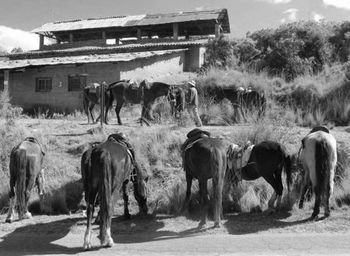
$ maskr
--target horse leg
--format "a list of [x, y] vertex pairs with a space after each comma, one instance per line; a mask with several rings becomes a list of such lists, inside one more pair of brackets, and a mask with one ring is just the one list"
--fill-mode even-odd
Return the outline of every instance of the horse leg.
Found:
[[199, 181], [200, 194], [201, 202], [201, 220], [198, 226], [200, 227], [204, 227], [205, 226], [207, 221], [208, 205], [208, 201], [209, 201], [208, 197], [207, 184], [207, 180], [201, 181]]
[[130, 215], [128, 207], [129, 199], [128, 194], [126, 190], [127, 189], [127, 185], [129, 182], [129, 180], [127, 180], [123, 182], [122, 187], [123, 194], [124, 206], [124, 218], [126, 219], [130, 219]]
[[84, 238], [84, 244], [83, 246], [84, 250], [88, 250], [91, 249], [91, 238], [92, 220], [94, 212], [94, 206], [96, 194], [94, 195], [90, 195], [87, 201], [87, 227]]
[[308, 173], [306, 172], [304, 175], [302, 184], [300, 192], [299, 209], [302, 209], [304, 204], [305, 196], [306, 193], [308, 189], [310, 182]]
[[329, 202], [331, 194], [331, 185], [329, 181], [327, 184], [327, 185], [325, 193], [324, 201], [325, 205], [325, 217], [329, 217], [330, 215], [330, 211]]
[[186, 181], [187, 185], [186, 190], [186, 195], [184, 204], [182, 210], [184, 212], [188, 212], [190, 199], [191, 193], [191, 189], [193, 177], [187, 172], [186, 173]]
[[[214, 205], [215, 203], [214, 212], [214, 228], [219, 228], [221, 225], [221, 217], [222, 199], [223, 180], [223, 177], [215, 177], [213, 179]], [[218, 176], [220, 175], [219, 173]]]
[[[35, 179], [32, 177], [30, 177], [28, 181], [28, 183], [25, 192], [25, 212], [24, 216], [20, 217], [20, 218], [24, 219], [28, 219], [32, 218], [32, 214], [28, 211], [28, 205], [29, 199], [31, 192], [32, 188], [33, 188], [35, 183]], [[33, 169], [35, 169], [31, 166], [28, 168]], [[28, 164], [31, 165], [31, 163]]]
[[93, 112], [94, 104], [89, 104], [88, 109], [88, 113], [89, 113], [91, 117], [92, 123], [95, 123], [94, 116], [93, 117]]
[[[16, 175], [11, 173], [10, 178], [10, 184], [9, 201], [9, 206], [8, 215], [6, 219], [6, 222], [10, 223], [13, 221], [15, 209], [15, 190], [14, 192], [16, 180]], [[13, 168], [11, 168], [12, 166], [10, 162], [10, 164], [10, 170]]]
[[315, 191], [315, 201], [314, 208], [311, 218], [312, 220], [317, 218], [318, 215], [320, 211], [321, 195], [320, 191], [318, 191], [318, 189], [313, 190]]
[[115, 109], [116, 115], [118, 120], [118, 124], [121, 125], [122, 125], [122, 122], [120, 116], [120, 112], [124, 102], [121, 98], [120, 100], [117, 100], [117, 103]]

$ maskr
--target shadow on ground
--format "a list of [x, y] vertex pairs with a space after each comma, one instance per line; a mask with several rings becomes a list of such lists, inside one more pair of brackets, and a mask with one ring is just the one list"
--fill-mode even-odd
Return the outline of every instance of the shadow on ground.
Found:
[[5, 235], [0, 243], [0, 251], [4, 253], [4, 255], [10, 254], [17, 255], [25, 255], [70, 254], [75, 254], [82, 251], [82, 247], [67, 247], [52, 243], [66, 236], [70, 231], [71, 227], [75, 224], [78, 219], [65, 219], [48, 223], [40, 223], [17, 228], [12, 233]]
[[237, 235], [241, 235], [255, 233], [268, 230], [288, 227], [309, 222], [310, 220], [309, 218], [300, 220], [292, 221], [287, 221], [286, 219], [291, 216], [291, 212], [278, 212], [272, 213], [265, 212], [261, 213], [249, 213], [231, 214], [227, 214], [225, 217], [227, 221], [224, 224], [229, 234]]

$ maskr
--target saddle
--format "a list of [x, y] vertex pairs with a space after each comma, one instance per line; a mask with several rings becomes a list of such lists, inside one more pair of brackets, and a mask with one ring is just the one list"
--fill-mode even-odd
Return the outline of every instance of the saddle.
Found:
[[242, 168], [247, 165], [251, 163], [248, 163], [249, 160], [251, 155], [252, 150], [254, 146], [255, 145], [248, 144], [247, 146], [243, 148], [242, 153], [241, 162], [241, 166]]
[[210, 132], [202, 130], [198, 128], [196, 128], [192, 130], [187, 134], [187, 139], [182, 146], [182, 152], [184, 153], [190, 148], [197, 142], [202, 139], [205, 138], [211, 137], [211, 136]]
[[140, 173], [140, 168], [135, 158], [135, 152], [131, 145], [127, 140], [127, 139], [123, 133], [114, 133], [116, 134], [112, 134], [106, 139], [114, 143], [116, 143], [124, 147], [129, 155], [134, 168], [130, 174], [130, 179], [132, 182], [136, 182], [137, 172], [138, 170]]

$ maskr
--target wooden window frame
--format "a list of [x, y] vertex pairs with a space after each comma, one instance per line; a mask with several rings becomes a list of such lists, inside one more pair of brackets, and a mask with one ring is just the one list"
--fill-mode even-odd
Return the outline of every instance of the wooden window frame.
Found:
[[36, 79], [35, 88], [35, 92], [51, 92], [52, 90], [52, 77], [37, 77]]
[[86, 85], [87, 77], [86, 75], [74, 74], [70, 74], [72, 75], [68, 75], [68, 91], [81, 91]]

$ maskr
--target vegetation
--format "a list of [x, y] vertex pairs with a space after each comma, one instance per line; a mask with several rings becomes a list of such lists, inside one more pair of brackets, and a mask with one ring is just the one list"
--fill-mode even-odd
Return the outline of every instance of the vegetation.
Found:
[[[205, 127], [214, 135], [222, 137], [226, 143], [244, 143], [248, 140], [257, 143], [263, 140], [275, 140], [284, 145], [289, 154], [296, 154], [300, 146], [300, 140], [309, 131], [309, 127], [322, 124], [331, 127], [335, 125], [348, 125], [350, 116], [350, 84], [349, 39], [350, 23], [333, 24], [308, 22], [300, 22], [284, 25], [274, 30], [263, 30], [255, 32], [242, 39], [230, 39], [223, 37], [209, 41], [204, 67], [196, 78], [200, 95], [200, 112], [204, 124], [225, 125]], [[33, 120], [22, 114], [22, 109], [11, 107], [6, 90], [0, 97], [0, 151], [0, 209], [6, 209], [8, 188], [8, 164], [10, 151], [19, 141], [29, 135], [37, 137], [46, 149], [47, 153], [44, 166], [46, 175], [46, 196], [42, 208], [43, 212], [51, 214], [77, 210], [81, 197], [82, 187], [80, 181], [80, 158], [88, 142], [103, 141], [110, 134], [119, 130], [124, 132], [129, 138], [137, 153], [140, 162], [151, 174], [149, 185], [149, 202], [151, 211], [160, 213], [179, 214], [185, 194], [185, 176], [182, 169], [180, 148], [187, 132], [193, 128], [193, 123], [188, 113], [183, 113], [183, 118], [177, 122], [169, 115], [169, 102], [160, 100], [154, 110], [157, 123], [151, 127], [131, 127], [110, 125], [98, 130], [95, 126], [82, 126], [81, 123], [86, 122], [85, 116], [80, 111], [68, 116], [55, 113], [37, 112]], [[243, 212], [260, 211], [266, 209], [268, 200], [272, 193], [272, 189], [265, 181], [243, 182], [234, 188], [228, 174], [225, 185], [224, 208], [226, 212]], [[259, 118], [256, 112], [243, 113], [246, 118], [237, 118], [237, 113], [229, 101], [216, 102], [208, 92], [214, 87], [244, 87], [262, 91], [266, 97], [267, 103], [265, 115]], [[333, 204], [335, 208], [350, 204], [349, 145], [350, 139], [336, 129], [333, 133], [338, 141], [338, 163], [336, 177], [336, 186]], [[292, 209], [298, 196], [302, 170], [299, 166], [294, 165], [293, 182], [290, 198], [284, 195], [283, 204], [285, 209]], [[197, 210], [199, 202], [196, 182], [192, 188], [193, 194], [190, 209]], [[128, 106], [121, 115], [131, 119], [139, 114], [141, 110]], [[33, 197], [32, 210], [37, 207], [37, 197]]]

